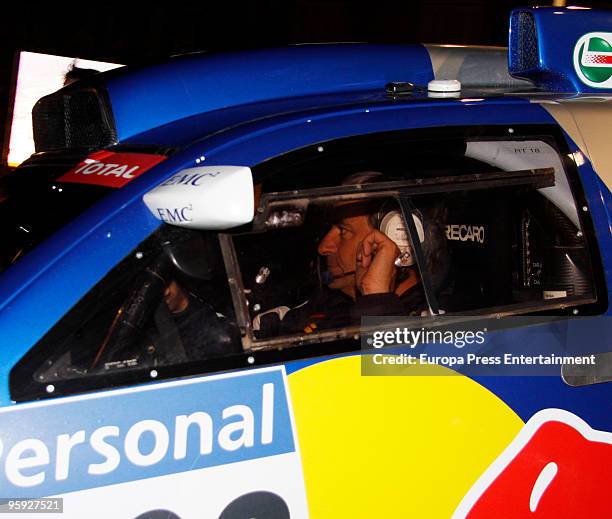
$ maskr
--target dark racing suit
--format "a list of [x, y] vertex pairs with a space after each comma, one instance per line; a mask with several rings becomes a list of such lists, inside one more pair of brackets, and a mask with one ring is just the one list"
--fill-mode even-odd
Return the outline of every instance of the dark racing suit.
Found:
[[327, 288], [320, 289], [308, 300], [285, 313], [272, 311], [266, 312], [260, 320], [259, 329], [255, 331], [257, 338], [262, 339], [280, 335], [312, 333], [317, 331], [359, 325], [362, 317], [375, 316], [401, 316], [420, 315], [422, 310], [427, 308], [421, 284], [416, 284], [399, 297], [394, 292], [365, 295], [360, 295], [354, 300], [340, 291]]

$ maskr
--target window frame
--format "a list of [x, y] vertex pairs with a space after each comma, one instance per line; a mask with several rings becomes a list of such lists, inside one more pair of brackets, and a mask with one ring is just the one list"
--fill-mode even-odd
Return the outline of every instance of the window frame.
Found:
[[[400, 143], [407, 141], [428, 143], [439, 141], [502, 141], [509, 142], [540, 141], [552, 147], [561, 161], [577, 213], [579, 224], [589, 257], [594, 295], [597, 301], [591, 304], [573, 305], [559, 309], [559, 314], [570, 317], [575, 315], [575, 309], [579, 315], [600, 315], [608, 310], [609, 298], [602, 258], [592, 216], [577, 166], [574, 160], [564, 133], [557, 124], [518, 124], [516, 125], [484, 125], [454, 126], [423, 128], [387, 131], [348, 137], [315, 143], [263, 162], [252, 168], [256, 181], [280, 175], [294, 167], [303, 167], [304, 163], [314, 168], [327, 155], [343, 156], [351, 153], [352, 149], [360, 150], [369, 145]], [[549, 310], [544, 310], [541, 315], [552, 315]]]
[[[451, 177], [438, 177], [430, 179], [417, 179], [398, 182], [384, 182], [358, 186], [345, 186], [270, 193], [263, 195], [253, 225], [253, 233], [266, 232], [266, 218], [276, 207], [292, 202], [305, 206], [331, 201], [369, 200], [375, 198], [396, 198], [403, 211], [416, 261], [423, 284], [431, 315], [427, 325], [436, 325], [438, 303], [432, 288], [414, 222], [405, 215], [411, 212], [413, 197], [438, 193], [485, 191], [493, 188], [518, 186], [539, 189], [554, 185], [554, 168], [540, 168], [531, 170], [501, 171], [488, 174], [470, 174]], [[219, 237], [226, 270], [230, 278], [230, 289], [242, 338], [242, 344], [245, 351], [263, 351], [275, 348], [286, 348], [349, 338], [359, 339], [361, 332], [374, 331], [374, 328], [365, 328], [357, 325], [322, 331], [312, 334], [290, 334], [259, 340], [254, 336], [237, 252], [233, 242], [234, 233], [221, 233]], [[462, 323], [474, 318], [482, 319], [538, 313], [546, 313], [571, 307], [592, 305], [597, 302], [596, 297], [570, 296], [562, 298], [526, 302], [444, 314], [444, 324]]]

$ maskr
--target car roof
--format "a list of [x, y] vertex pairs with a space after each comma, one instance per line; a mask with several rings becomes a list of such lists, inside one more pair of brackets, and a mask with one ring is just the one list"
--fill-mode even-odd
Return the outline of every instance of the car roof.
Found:
[[[285, 122], [306, 120], [323, 117], [334, 117], [343, 112], [374, 110], [390, 110], [406, 108], [410, 106], [445, 106], [475, 102], [498, 102], [506, 93], [499, 89], [475, 89], [465, 90], [456, 98], [432, 98], [423, 88], [404, 95], [390, 95], [383, 89], [365, 91], [306, 96], [243, 105], [196, 114], [161, 126], [133, 136], [124, 140], [122, 144], [129, 146], [152, 145], [181, 148], [214, 135], [244, 126], [255, 127], [262, 131], [269, 127], [274, 127], [281, 118]], [[524, 102], [529, 97], [525, 93], [525, 97], [517, 95], [505, 98], [506, 103]]]

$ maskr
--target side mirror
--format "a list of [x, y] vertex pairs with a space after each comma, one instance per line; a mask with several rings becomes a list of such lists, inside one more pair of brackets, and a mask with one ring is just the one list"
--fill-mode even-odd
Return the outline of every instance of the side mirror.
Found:
[[235, 166], [208, 166], [183, 169], [143, 196], [144, 202], [156, 218], [172, 225], [194, 229], [211, 230], [220, 230], [227, 229], [248, 223], [254, 218], [254, 190], [251, 170], [247, 167]]

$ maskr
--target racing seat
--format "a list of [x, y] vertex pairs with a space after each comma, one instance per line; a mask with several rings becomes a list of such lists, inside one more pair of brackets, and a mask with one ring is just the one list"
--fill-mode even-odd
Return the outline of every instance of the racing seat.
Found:
[[512, 207], [510, 194], [500, 189], [496, 194], [489, 190], [485, 193], [458, 193], [448, 200], [448, 210], [445, 228], [446, 242], [451, 265], [446, 288], [440, 293], [440, 304], [452, 313], [507, 304], [512, 301], [513, 265], [514, 250], [513, 245]]

